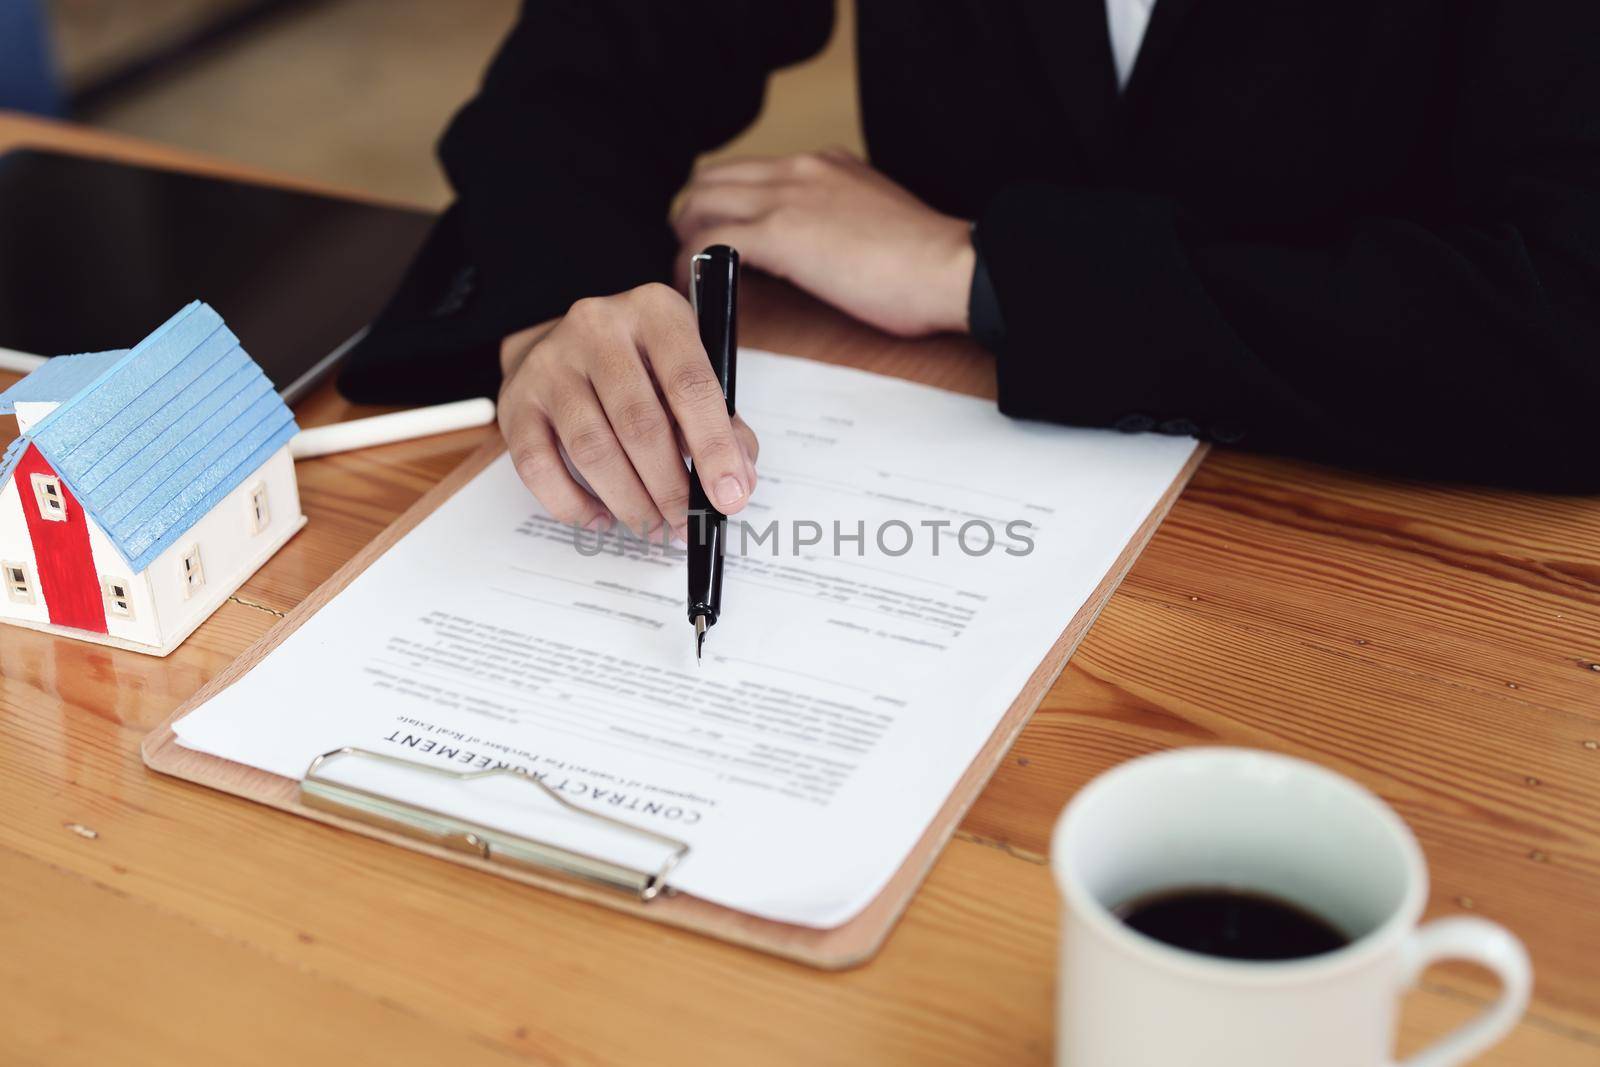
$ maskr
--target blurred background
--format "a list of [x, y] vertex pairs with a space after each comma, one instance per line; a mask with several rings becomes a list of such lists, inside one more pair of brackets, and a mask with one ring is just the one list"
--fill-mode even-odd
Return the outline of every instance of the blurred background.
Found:
[[[514, 20], [519, 0], [0, 0], [0, 107], [60, 117], [406, 203], [438, 208], [450, 195], [433, 156], [434, 143], [454, 112], [472, 93], [494, 50]], [[823, 54], [774, 78], [758, 125], [712, 156], [786, 153], [837, 144], [861, 151], [854, 68], [852, 1], [839, 0], [835, 32]]]

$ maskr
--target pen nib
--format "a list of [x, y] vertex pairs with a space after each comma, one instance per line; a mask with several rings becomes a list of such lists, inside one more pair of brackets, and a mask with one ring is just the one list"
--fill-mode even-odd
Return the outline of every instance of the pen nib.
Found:
[[707, 627], [705, 618], [702, 614], [695, 617], [694, 623], [696, 638], [696, 643], [697, 663], [703, 659], [703, 649]]

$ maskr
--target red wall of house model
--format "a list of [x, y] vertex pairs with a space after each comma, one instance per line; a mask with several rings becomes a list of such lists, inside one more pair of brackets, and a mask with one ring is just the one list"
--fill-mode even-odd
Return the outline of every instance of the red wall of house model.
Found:
[[34, 488], [33, 474], [55, 477], [55, 473], [34, 446], [29, 445], [16, 467], [17, 488], [35, 555], [40, 590], [45, 598], [51, 623], [101, 633], [107, 633], [105, 611], [91, 550], [87, 520], [84, 510], [62, 482], [59, 489], [65, 505], [65, 520], [48, 519], [43, 516]]

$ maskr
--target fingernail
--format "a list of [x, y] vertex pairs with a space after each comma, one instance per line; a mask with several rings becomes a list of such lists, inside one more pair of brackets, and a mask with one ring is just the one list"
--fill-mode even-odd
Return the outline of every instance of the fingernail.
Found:
[[672, 539], [673, 543], [681, 547], [687, 545], [688, 531], [689, 533], [687, 524], [674, 528], [672, 534]]
[[585, 525], [585, 529], [594, 532], [602, 532], [609, 529], [612, 525], [613, 521], [609, 514], [602, 513], [589, 520]]
[[740, 503], [744, 496], [745, 491], [738, 479], [731, 475], [725, 475], [716, 484], [714, 492], [715, 501], [719, 509], [726, 510]]

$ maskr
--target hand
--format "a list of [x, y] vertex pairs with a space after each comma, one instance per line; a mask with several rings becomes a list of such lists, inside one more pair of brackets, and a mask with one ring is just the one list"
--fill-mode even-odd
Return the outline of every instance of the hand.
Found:
[[901, 336], [917, 336], [940, 331], [966, 331], [968, 299], [975, 260], [968, 222], [936, 212], [886, 177], [842, 149], [822, 153], [722, 163], [701, 169], [688, 185], [673, 225], [687, 252], [720, 242], [738, 249], [743, 262], [786, 279], [823, 300], [872, 325]]
[[[655, 537], [671, 531], [686, 540], [689, 485], [683, 455], [691, 455], [710, 501], [725, 514], [741, 511], [754, 487], [757, 440], [741, 419], [728, 417], [722, 392], [700, 340], [693, 312], [685, 299], [665, 284], [649, 284], [615, 296], [578, 300], [564, 316], [506, 338], [500, 350], [504, 379], [498, 403], [498, 419], [519, 476], [555, 519], [598, 531], [619, 520], [638, 536]], [[589, 487], [574, 479], [562, 457], [564, 452]]]

